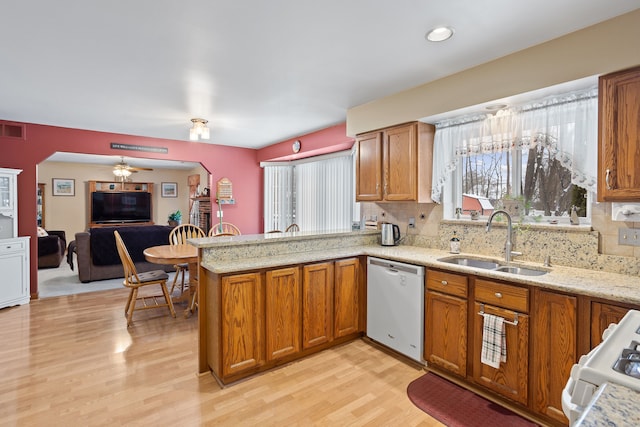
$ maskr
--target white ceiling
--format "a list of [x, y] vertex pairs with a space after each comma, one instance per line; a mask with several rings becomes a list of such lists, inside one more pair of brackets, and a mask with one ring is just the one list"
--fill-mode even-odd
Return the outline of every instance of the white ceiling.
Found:
[[[640, 7], [640, 0], [526, 0], [450, 0], [444, 1], [414, 0], [129, 0], [89, 1], [67, 0], [24, 0], [3, 2], [0, 12], [0, 119], [187, 141], [191, 117], [201, 117], [209, 120], [212, 144], [259, 148], [345, 121], [347, 109], [427, 82], [583, 28]], [[441, 23], [455, 27], [455, 37], [442, 44], [428, 43], [424, 37], [427, 30]]]

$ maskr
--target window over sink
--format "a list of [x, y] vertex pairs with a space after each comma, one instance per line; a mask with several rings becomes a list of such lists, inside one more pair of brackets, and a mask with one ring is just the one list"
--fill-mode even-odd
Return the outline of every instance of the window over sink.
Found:
[[596, 190], [597, 152], [597, 87], [545, 99], [527, 105], [499, 111], [495, 114], [469, 116], [436, 123], [434, 154], [433, 199], [444, 204], [445, 218], [451, 218], [478, 213], [487, 216], [497, 209], [504, 208], [509, 201], [518, 201], [522, 206], [519, 220], [552, 222], [568, 220], [574, 207], [578, 216], [590, 218], [590, 202]]

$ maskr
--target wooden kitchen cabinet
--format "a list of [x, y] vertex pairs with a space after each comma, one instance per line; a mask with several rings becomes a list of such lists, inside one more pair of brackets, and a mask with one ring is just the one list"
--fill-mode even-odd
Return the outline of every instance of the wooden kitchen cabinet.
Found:
[[592, 302], [591, 307], [591, 348], [593, 348], [602, 342], [602, 334], [611, 323], [618, 323], [630, 309], [614, 305], [597, 302]]
[[285, 268], [267, 271], [265, 285], [265, 320], [266, 342], [266, 361], [273, 361], [299, 352], [301, 348], [301, 285], [298, 267]]
[[223, 277], [221, 283], [221, 354], [222, 376], [224, 377], [256, 369], [263, 363], [264, 345], [264, 301], [261, 277], [260, 273], [248, 273]]
[[357, 150], [356, 161], [356, 201], [417, 201], [423, 203], [431, 202], [431, 179], [434, 127], [428, 124], [419, 122], [414, 122], [360, 135], [356, 139]]
[[620, 71], [599, 77], [599, 145], [598, 152], [599, 156], [598, 173], [598, 201], [640, 201], [640, 66], [631, 69]]
[[535, 298], [532, 313], [532, 359], [532, 383], [530, 389], [532, 393], [532, 409], [538, 413], [565, 424], [569, 422], [562, 411], [561, 396], [572, 367], [577, 360], [577, 297], [536, 289], [534, 293]]
[[[476, 278], [474, 295], [475, 299], [473, 335], [473, 378], [475, 382], [499, 394], [524, 405], [528, 403], [529, 337], [528, 294], [527, 288]], [[499, 369], [481, 363], [481, 358], [483, 331], [483, 315], [477, 314], [482, 312], [504, 318], [508, 322], [504, 324], [506, 337], [506, 362], [502, 362]]]
[[468, 285], [466, 276], [457, 274], [433, 270], [427, 270], [425, 301], [425, 342], [424, 357], [428, 364], [435, 366], [462, 377], [466, 377], [467, 371], [467, 329], [468, 303], [467, 299]]
[[302, 348], [307, 349], [333, 341], [333, 306], [334, 284], [334, 266], [333, 262], [326, 262], [324, 263], [305, 265], [303, 268], [302, 291]]
[[382, 172], [382, 132], [371, 132], [357, 137], [356, 143], [357, 147], [356, 166], [356, 201], [381, 201], [383, 197]]
[[359, 262], [358, 258], [352, 258], [348, 259], [340, 260], [334, 262], [335, 273], [334, 294], [334, 338], [338, 338], [362, 331], [363, 327], [360, 317], [363, 311], [361, 307], [364, 302], [361, 294], [361, 290], [359, 272]]

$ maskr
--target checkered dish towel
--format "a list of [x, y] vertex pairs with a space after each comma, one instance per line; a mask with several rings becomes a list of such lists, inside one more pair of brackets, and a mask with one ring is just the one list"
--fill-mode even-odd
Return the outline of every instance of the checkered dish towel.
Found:
[[504, 319], [501, 317], [484, 313], [484, 318], [481, 357], [481, 362], [497, 369], [500, 369], [500, 362], [506, 362], [506, 335], [504, 327]]

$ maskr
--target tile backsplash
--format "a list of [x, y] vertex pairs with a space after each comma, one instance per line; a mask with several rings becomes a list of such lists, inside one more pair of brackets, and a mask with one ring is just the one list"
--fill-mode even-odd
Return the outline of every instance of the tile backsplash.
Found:
[[[640, 275], [640, 247], [618, 245], [618, 229], [623, 228], [640, 228], [640, 223], [611, 221], [611, 203], [594, 203], [592, 207], [592, 225], [573, 226], [569, 225], [530, 224], [514, 225], [514, 250], [524, 254], [514, 259], [535, 262], [543, 262], [546, 256], [550, 257], [552, 264], [569, 266], [632, 275]], [[477, 221], [465, 220], [443, 220], [442, 206], [437, 204], [421, 204], [413, 202], [381, 203], [364, 202], [361, 205], [361, 214], [366, 220], [376, 216], [379, 222], [384, 221], [399, 224], [404, 244], [448, 250], [450, 239], [454, 231], [461, 241], [461, 252], [473, 253], [501, 257], [504, 253], [504, 246], [506, 239], [506, 225], [495, 222], [490, 232], [485, 232], [486, 221], [481, 219]], [[415, 218], [415, 227], [409, 229], [408, 224], [410, 217]]]

